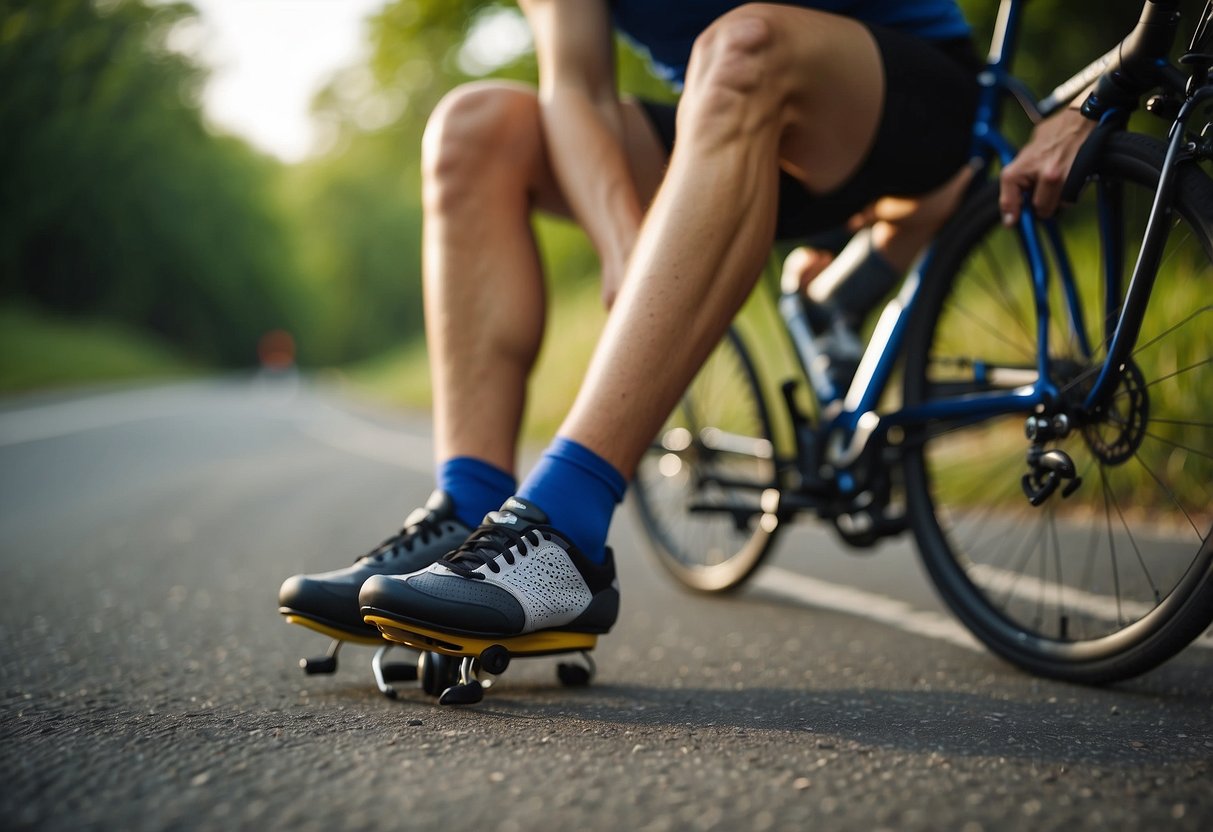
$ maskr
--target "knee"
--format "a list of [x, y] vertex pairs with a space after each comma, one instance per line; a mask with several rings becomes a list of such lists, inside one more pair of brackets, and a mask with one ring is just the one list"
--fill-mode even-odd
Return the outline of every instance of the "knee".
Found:
[[701, 123], [694, 125], [695, 135], [704, 129], [726, 129], [730, 132], [754, 126], [754, 122], [779, 107], [784, 80], [781, 76], [780, 39], [778, 29], [762, 5], [748, 3], [721, 16], [698, 37], [694, 44], [688, 70], [684, 99], [688, 116]]
[[516, 172], [529, 169], [530, 156], [540, 149], [540, 136], [538, 105], [534, 93], [520, 88], [491, 82], [462, 85], [444, 97], [428, 119], [422, 143], [422, 168], [426, 206], [442, 209], [467, 197], [488, 178], [493, 169]]

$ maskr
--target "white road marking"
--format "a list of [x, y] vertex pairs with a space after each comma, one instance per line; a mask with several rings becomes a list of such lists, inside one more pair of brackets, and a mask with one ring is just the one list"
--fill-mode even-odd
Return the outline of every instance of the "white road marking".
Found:
[[[1119, 605], [1115, 597], [1091, 593], [1068, 586], [1061, 595], [1061, 600], [1068, 611], [1083, 613], [1093, 618], [1110, 623], [1119, 620], [1131, 621], [1139, 619], [1154, 609], [1154, 605], [1130, 600], [1121, 600]], [[998, 591], [1026, 601], [1035, 601], [1045, 592], [1049, 598], [1057, 598], [1057, 588], [1030, 575], [1014, 573], [983, 564], [974, 564], [969, 574], [989, 588], [1002, 584]], [[1213, 629], [1205, 632], [1191, 644], [1196, 647], [1213, 648]]]
[[865, 618], [910, 633], [942, 641], [978, 652], [986, 652], [986, 648], [959, 623], [943, 614], [915, 609], [906, 602], [846, 585], [823, 581], [776, 567], [764, 567], [752, 578], [750, 584], [771, 595], [787, 600]]
[[[942, 641], [983, 653], [987, 649], [958, 622], [947, 615], [916, 609], [907, 603], [887, 596], [862, 590], [848, 585], [826, 582], [777, 567], [764, 567], [751, 580], [749, 584], [770, 595], [795, 602], [865, 618], [910, 633]], [[1213, 649], [1213, 627], [1191, 642], [1192, 647]], [[1113, 600], [1097, 596], [1090, 596], [1083, 599], [1102, 611]]]
[[[984, 564], [973, 564], [969, 570], [970, 577], [988, 590], [1001, 595], [1012, 596], [1022, 601], [1034, 602], [1043, 595], [1055, 602], [1059, 596], [1056, 584], [1047, 584], [1034, 576], [1008, 571]], [[1111, 622], [1121, 619], [1132, 621], [1141, 618], [1153, 609], [1154, 605], [1128, 600], [1121, 600], [1119, 605], [1114, 597], [1090, 593], [1071, 587], [1066, 587], [1060, 597], [1065, 608], [1105, 621]]]

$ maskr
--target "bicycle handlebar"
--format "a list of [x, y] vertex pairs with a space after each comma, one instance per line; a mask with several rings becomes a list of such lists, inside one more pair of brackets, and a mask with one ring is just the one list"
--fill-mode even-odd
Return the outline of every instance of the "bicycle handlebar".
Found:
[[1111, 109], [1132, 110], [1145, 92], [1168, 81], [1170, 76], [1167, 58], [1177, 35], [1180, 17], [1177, 0], [1146, 0], [1139, 20], [1133, 31], [1102, 60], [1108, 60], [1108, 65], [1096, 84], [1095, 89], [1082, 105], [1082, 114], [1097, 121]]

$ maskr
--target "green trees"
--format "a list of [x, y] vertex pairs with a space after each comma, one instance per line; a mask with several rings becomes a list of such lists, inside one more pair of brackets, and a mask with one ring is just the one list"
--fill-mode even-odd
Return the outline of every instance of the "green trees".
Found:
[[209, 135], [200, 116], [196, 95], [203, 77], [196, 67], [166, 46], [172, 30], [193, 12], [185, 5], [146, 6], [136, 2], [89, 3], [78, 0], [6, 0], [0, 34], [0, 293], [5, 300], [26, 299], [68, 313], [116, 318], [157, 332], [200, 361], [236, 365], [254, 360], [257, 337], [269, 327], [289, 326], [299, 317], [299, 301], [292, 289], [291, 247], [270, 198], [276, 166], [236, 140]]
[[[282, 327], [294, 332], [305, 363], [337, 363], [371, 355], [421, 334], [419, 144], [427, 115], [442, 95], [458, 83], [487, 74], [534, 81], [535, 67], [515, 5], [495, 0], [393, 0], [372, 18], [368, 59], [337, 76], [313, 106], [333, 140], [325, 154], [291, 167], [253, 152], [244, 142], [207, 131], [198, 103], [205, 72], [172, 47], [174, 32], [195, 14], [190, 5], [139, 0], [0, 0], [0, 303], [33, 303], [67, 314], [117, 319], [158, 333], [201, 363], [236, 365], [254, 362], [256, 340], [267, 329]], [[1056, 0], [1033, 0], [1028, 7], [1017, 71], [1042, 91], [1109, 47], [1132, 26], [1141, 0], [1110, 0], [1099, 8]], [[544, 226], [541, 234], [554, 283], [581, 279], [596, 269], [592, 252], [579, 236]], [[630, 50], [619, 48], [620, 85], [631, 94], [670, 96]], [[961, 0], [984, 45], [993, 22], [995, 0]], [[1183, 7], [1191, 20], [1201, 4], [1186, 0]]]

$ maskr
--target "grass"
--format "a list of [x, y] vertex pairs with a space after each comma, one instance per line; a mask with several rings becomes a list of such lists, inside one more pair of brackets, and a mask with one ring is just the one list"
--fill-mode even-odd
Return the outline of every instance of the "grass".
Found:
[[[532, 440], [545, 440], [553, 435], [572, 403], [606, 317], [601, 305], [597, 281], [589, 281], [562, 287], [551, 296], [544, 343], [529, 385], [528, 405], [523, 424], [523, 437]], [[428, 359], [424, 343], [418, 340], [346, 369], [345, 376], [360, 393], [385, 404], [416, 409], [428, 409], [432, 402]]]
[[95, 382], [174, 378], [192, 374], [198, 370], [154, 338], [119, 324], [107, 322], [73, 320], [51, 315], [27, 306], [8, 305], [0, 309], [0, 392], [9, 393]]

